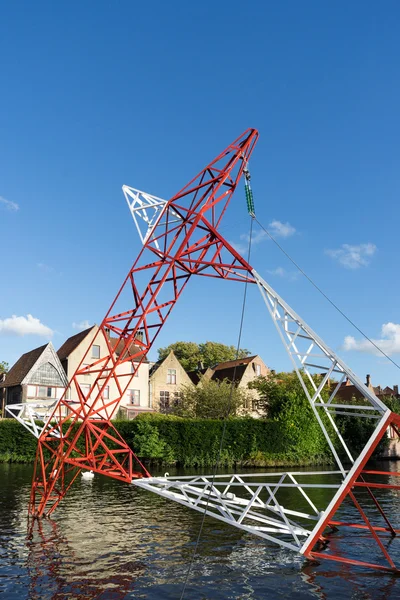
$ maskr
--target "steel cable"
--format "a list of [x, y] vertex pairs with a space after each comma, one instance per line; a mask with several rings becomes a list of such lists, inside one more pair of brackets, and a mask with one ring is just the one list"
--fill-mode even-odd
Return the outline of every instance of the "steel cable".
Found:
[[254, 219], [260, 227], [281, 251], [292, 263], [299, 271], [328, 302], [350, 323], [353, 327], [385, 357], [395, 366], [400, 370], [400, 365], [397, 363], [387, 354], [372, 340], [338, 307], [304, 271], [296, 262], [283, 248], [275, 239], [270, 233], [260, 222], [255, 216]]

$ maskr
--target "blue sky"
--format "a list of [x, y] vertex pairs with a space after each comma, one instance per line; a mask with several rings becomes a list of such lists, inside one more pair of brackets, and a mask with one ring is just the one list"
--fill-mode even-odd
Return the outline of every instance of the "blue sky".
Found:
[[[13, 364], [22, 353], [51, 340], [57, 349], [84, 322], [100, 322], [141, 246], [120, 187], [126, 183], [167, 199], [249, 126], [257, 128], [261, 134], [251, 162], [252, 182], [258, 219], [278, 236], [278, 240], [318, 285], [372, 338], [381, 341], [394, 360], [400, 360], [400, 326], [398, 262], [399, 178], [399, 5], [395, 2], [258, 2], [92, 2], [4, 2], [0, 10], [0, 207], [2, 274], [0, 301], [0, 359]], [[325, 301], [256, 227], [252, 264], [362, 378], [369, 371], [375, 384], [393, 384], [400, 381], [398, 370], [363, 344], [359, 334]], [[180, 340], [213, 340], [236, 345], [243, 289], [240, 284], [192, 279], [157, 341], [156, 348]], [[256, 289], [250, 289], [242, 345], [261, 355], [272, 369], [289, 369], [288, 361]], [[221, 227], [229, 242], [243, 245], [249, 226], [243, 190], [239, 189]]]

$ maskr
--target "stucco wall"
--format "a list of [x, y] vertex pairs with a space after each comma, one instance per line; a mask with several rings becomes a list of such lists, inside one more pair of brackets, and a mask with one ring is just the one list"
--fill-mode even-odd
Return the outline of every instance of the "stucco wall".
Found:
[[[137, 376], [132, 377], [131, 366], [130, 361], [120, 365], [116, 368], [115, 375], [118, 379], [120, 387], [124, 390], [128, 384], [127, 390], [139, 390], [140, 394], [140, 404], [134, 406], [139, 411], [142, 409], [149, 410], [149, 395], [148, 391], [149, 371], [148, 363], [142, 363], [139, 368]], [[70, 379], [84, 358], [84, 365], [90, 365], [98, 360], [92, 354], [92, 345], [100, 346], [100, 357], [104, 356], [108, 354], [108, 349], [106, 340], [101, 332], [96, 338], [98, 331], [97, 325], [92, 330], [79, 345], [69, 356], [67, 365], [68, 373], [68, 379]], [[112, 377], [107, 384], [109, 388], [109, 401], [120, 397], [120, 393], [118, 387], [114, 378]], [[78, 375], [78, 380], [80, 384], [86, 386], [88, 385], [93, 386], [97, 374]], [[127, 406], [134, 407], [130, 402], [128, 391], [126, 391], [117, 406]], [[74, 399], [78, 397], [74, 382], [69, 393], [69, 399]], [[114, 413], [116, 416], [118, 408]], [[89, 352], [85, 355], [89, 347]]]
[[[260, 397], [259, 393], [255, 390], [247, 388], [248, 384], [253, 381], [258, 377], [255, 367], [256, 365], [260, 365], [260, 376], [267, 377], [270, 372], [270, 370], [263, 361], [260, 356], [256, 356], [248, 365], [239, 384], [239, 388], [245, 389], [252, 400], [257, 401]], [[248, 414], [254, 418], [260, 417], [262, 413], [253, 407], [252, 401], [249, 406], [244, 407], [240, 412], [240, 414]]]
[[[151, 399], [154, 410], [159, 411], [160, 409], [160, 391], [168, 391], [170, 394], [170, 404], [172, 403], [175, 394], [180, 392], [181, 385], [193, 385], [189, 377], [172, 351], [158, 367], [150, 378]], [[168, 369], [176, 369], [176, 384], [171, 384], [167, 383]]]

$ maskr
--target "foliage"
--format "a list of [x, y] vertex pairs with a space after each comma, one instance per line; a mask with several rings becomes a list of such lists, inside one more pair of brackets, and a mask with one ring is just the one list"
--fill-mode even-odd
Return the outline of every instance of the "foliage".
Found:
[[35, 437], [30, 433], [15, 419], [0, 419], [0, 460], [3, 462], [30, 462], [34, 461], [36, 453], [37, 441]]
[[229, 380], [218, 381], [206, 380], [203, 377], [200, 384], [195, 387], [189, 385], [180, 387], [182, 396], [177, 405], [171, 408], [172, 414], [184, 417], [194, 417], [214, 419], [221, 419], [236, 415], [240, 407], [246, 405], [249, 395], [246, 391], [233, 385]]
[[[153, 413], [139, 416], [132, 420], [114, 421], [114, 425], [135, 453], [141, 458], [150, 459], [166, 465], [174, 464], [185, 467], [213, 467], [217, 460], [224, 421], [217, 419], [184, 418]], [[327, 453], [315, 452], [313, 446], [309, 448], [292, 446], [288, 447], [279, 422], [245, 417], [235, 417], [225, 420], [226, 428], [220, 466], [288, 466], [318, 464], [331, 464], [331, 457]], [[24, 462], [34, 462], [36, 448], [36, 439], [29, 433], [15, 419], [2, 419], [0, 423], [0, 460]]]
[[[376, 419], [359, 417], [352, 417], [345, 415], [336, 415], [336, 423], [340, 432], [348, 445], [350, 452], [355, 454], [359, 454], [371, 436], [376, 426]], [[400, 400], [395, 397], [386, 397], [384, 402], [392, 412], [400, 414]], [[388, 439], [385, 435], [379, 443], [374, 454], [380, 456], [388, 444]], [[353, 404], [365, 405], [365, 400], [353, 398], [352, 401]]]
[[163, 459], [168, 463], [174, 462], [174, 458], [172, 450], [166, 441], [160, 438], [158, 428], [145, 420], [138, 420], [136, 431], [133, 437], [133, 446], [135, 449], [135, 453], [144, 458]]
[[[272, 373], [266, 378], [261, 376], [249, 384], [249, 388], [257, 390], [260, 395], [259, 407], [266, 414], [268, 418], [278, 423], [285, 446], [294, 451], [321, 454], [328, 452], [327, 442], [310, 405], [300, 381], [295, 371], [287, 373]], [[309, 392], [313, 392], [312, 384], [306, 376], [302, 374], [304, 384]], [[329, 389], [323, 389], [320, 394], [325, 402], [329, 399]], [[326, 415], [320, 414], [321, 418], [324, 422], [325, 426], [329, 431], [330, 425]], [[322, 375], [314, 375], [313, 379], [316, 386], [320, 384]]]
[[9, 369], [9, 365], [8, 363], [4, 361], [0, 361], [0, 374], [3, 373], [7, 373]]
[[230, 346], [215, 342], [208, 341], [204, 343], [198, 344], [194, 342], [190, 342], [178, 341], [166, 347], [158, 349], [159, 360], [163, 360], [169, 353], [172, 349], [185, 370], [189, 371], [199, 369], [199, 364], [203, 364], [204, 368], [208, 367], [212, 367], [219, 363], [246, 357], [251, 353], [246, 349], [239, 349], [238, 357], [235, 346]]

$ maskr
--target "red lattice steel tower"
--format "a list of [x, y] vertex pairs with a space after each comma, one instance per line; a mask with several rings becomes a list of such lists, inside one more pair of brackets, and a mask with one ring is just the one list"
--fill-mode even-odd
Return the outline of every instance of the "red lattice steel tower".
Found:
[[[115, 428], [111, 421], [120, 401], [190, 278], [194, 274], [240, 281], [251, 280], [251, 266], [218, 234], [218, 228], [258, 138], [257, 130], [249, 129], [229, 146], [166, 204], [153, 227], [153, 234], [149, 236], [102, 323], [92, 343], [108, 349], [96, 360], [87, 366], [88, 349], [63, 396], [48, 420], [39, 438], [29, 511], [34, 516], [49, 515], [55, 509], [81, 470], [88, 469], [129, 483], [135, 478], [149, 477], [149, 473]], [[95, 381], [88, 392], [81, 383], [82, 375], [95, 375]], [[114, 397], [106, 398], [105, 392], [112, 380], [119, 392]], [[133, 365], [128, 374], [118, 373], [125, 364]]]
[[[218, 228], [242, 173], [246, 170], [246, 195], [249, 212], [254, 217], [254, 209], [247, 171], [248, 162], [258, 137], [256, 130], [248, 129], [168, 202], [130, 188], [123, 191], [135, 201], [129, 204], [144, 245], [92, 342], [105, 349], [95, 361], [88, 364], [87, 351], [62, 398], [44, 426], [39, 438], [29, 513], [35, 516], [48, 515], [55, 509], [81, 470], [86, 469], [128, 482], [290, 549], [299, 551], [306, 557], [399, 572], [389, 553], [387, 540], [400, 533], [400, 529], [392, 524], [379, 501], [382, 490], [400, 490], [399, 473], [367, 470], [367, 462], [389, 426], [399, 434], [400, 416], [393, 414], [376, 396], [275, 291], [220, 235]], [[260, 481], [248, 481], [249, 475], [156, 478], [151, 476], [114, 427], [111, 420], [120, 401], [186, 285], [192, 275], [256, 283], [301, 384], [312, 411], [324, 435], [338, 470], [324, 473], [328, 483], [316, 484], [313, 479], [318, 472], [263, 473]], [[371, 435], [361, 452], [354, 453], [335, 422], [337, 414], [372, 421]], [[372, 557], [363, 560], [338, 547], [338, 539], [328, 534], [338, 528], [370, 535]], [[338, 389], [347, 378], [361, 394], [362, 402], [337, 397]], [[23, 419], [24, 408], [18, 407], [16, 417], [35, 434], [38, 430], [31, 412]], [[80, 383], [86, 374], [96, 378], [89, 391]], [[285, 506], [288, 489], [296, 496], [296, 504]], [[346, 501], [354, 511], [351, 516], [341, 512]], [[141, 234], [138, 217], [147, 225], [146, 236]], [[110, 382], [119, 391], [109, 398]], [[313, 496], [316, 487], [325, 493]], [[330, 380], [338, 377], [332, 388]], [[373, 547], [380, 557], [373, 557]]]

